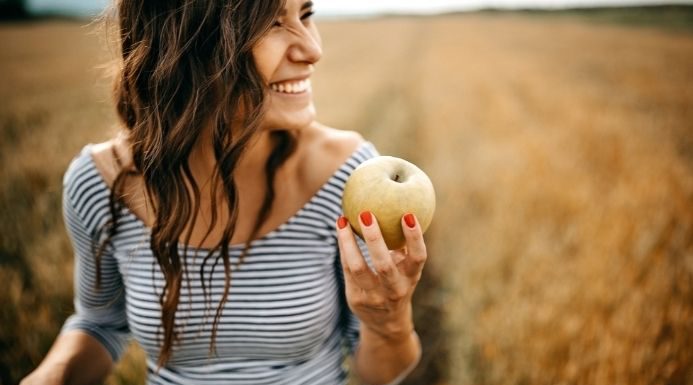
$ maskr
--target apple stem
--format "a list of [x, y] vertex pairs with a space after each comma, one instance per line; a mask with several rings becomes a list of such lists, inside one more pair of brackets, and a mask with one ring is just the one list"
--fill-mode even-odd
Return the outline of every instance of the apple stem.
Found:
[[400, 175], [396, 174], [394, 180], [396, 182], [400, 181], [399, 180], [399, 176]]

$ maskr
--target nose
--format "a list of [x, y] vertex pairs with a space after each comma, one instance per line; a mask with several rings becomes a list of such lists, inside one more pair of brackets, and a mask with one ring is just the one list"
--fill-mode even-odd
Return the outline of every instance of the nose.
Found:
[[320, 35], [316, 32], [304, 30], [304, 33], [295, 36], [295, 40], [288, 52], [290, 60], [296, 62], [305, 62], [311, 64], [318, 62], [322, 56], [322, 49]]

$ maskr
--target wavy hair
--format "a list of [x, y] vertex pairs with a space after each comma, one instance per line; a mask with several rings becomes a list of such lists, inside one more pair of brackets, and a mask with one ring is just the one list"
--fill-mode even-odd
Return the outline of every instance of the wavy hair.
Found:
[[[125, 182], [130, 176], [142, 176], [145, 185], [147, 200], [151, 204], [155, 218], [151, 231], [150, 247], [166, 281], [160, 299], [163, 335], [158, 362], [159, 368], [169, 361], [177, 336], [175, 321], [184, 276], [190, 286], [186, 256], [200, 205], [200, 192], [189, 167], [188, 158], [203, 129], [213, 129], [213, 150], [217, 165], [213, 175], [211, 194], [212, 219], [200, 246], [217, 225], [218, 188], [222, 188], [228, 204], [228, 218], [221, 239], [205, 258], [199, 273], [205, 299], [207, 295], [204, 273], [205, 264], [218, 252], [213, 264], [222, 261], [225, 275], [224, 292], [215, 312], [209, 354], [214, 352], [219, 319], [229, 294], [231, 275], [229, 247], [237, 221], [239, 198], [233, 175], [238, 161], [259, 129], [267, 88], [254, 63], [252, 48], [272, 26], [284, 5], [282, 0], [265, 1], [243, 0], [177, 0], [161, 1], [117, 0], [115, 5], [119, 30], [120, 59], [114, 86], [114, 97], [119, 118], [126, 130], [133, 158], [132, 168], [121, 167], [111, 191], [110, 202], [111, 218], [105, 229], [107, 236], [96, 253], [98, 267], [102, 255], [117, 232], [119, 211], [124, 203], [123, 194]], [[272, 133], [274, 148], [265, 166], [267, 192], [250, 236], [241, 255], [241, 263], [251, 242], [268, 216], [274, 199], [273, 181], [277, 170], [295, 149], [295, 140], [288, 132]], [[179, 251], [180, 238], [185, 240], [182, 255]], [[100, 271], [97, 266], [97, 288], [100, 284]]]

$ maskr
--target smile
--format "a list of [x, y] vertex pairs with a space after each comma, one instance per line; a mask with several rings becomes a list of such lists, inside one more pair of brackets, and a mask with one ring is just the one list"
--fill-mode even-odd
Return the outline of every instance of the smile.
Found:
[[311, 88], [311, 83], [310, 79], [306, 79], [298, 81], [293, 81], [279, 82], [270, 84], [271, 89], [276, 92], [288, 94], [299, 94], [305, 92]]

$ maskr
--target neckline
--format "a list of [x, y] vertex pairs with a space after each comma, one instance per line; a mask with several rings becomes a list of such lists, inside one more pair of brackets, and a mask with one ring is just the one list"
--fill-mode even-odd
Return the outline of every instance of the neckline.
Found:
[[[347, 168], [350, 161], [360, 153], [364, 147], [371, 143], [367, 141], [362, 141], [355, 149], [330, 176], [311, 196], [297, 211], [272, 230], [249, 242], [248, 247], [249, 249], [261, 242], [274, 238], [286, 228], [302, 216], [305, 211], [309, 208], [318, 197], [322, 191], [326, 189], [337, 176], [341, 172]], [[101, 186], [110, 196], [111, 188], [107, 183], [103, 175], [96, 165], [91, 149], [96, 144], [92, 143], [88, 143], [83, 149], [83, 153], [87, 155], [88, 164], [93, 170], [97, 176], [98, 181]], [[122, 205], [121, 211], [136, 223], [143, 230], [151, 235], [151, 227], [148, 225], [126, 205]], [[213, 250], [209, 247], [194, 247], [178, 241], [177, 244], [179, 249], [207, 252]], [[228, 246], [230, 250], [241, 250], [245, 248], [245, 244], [232, 243]]]

